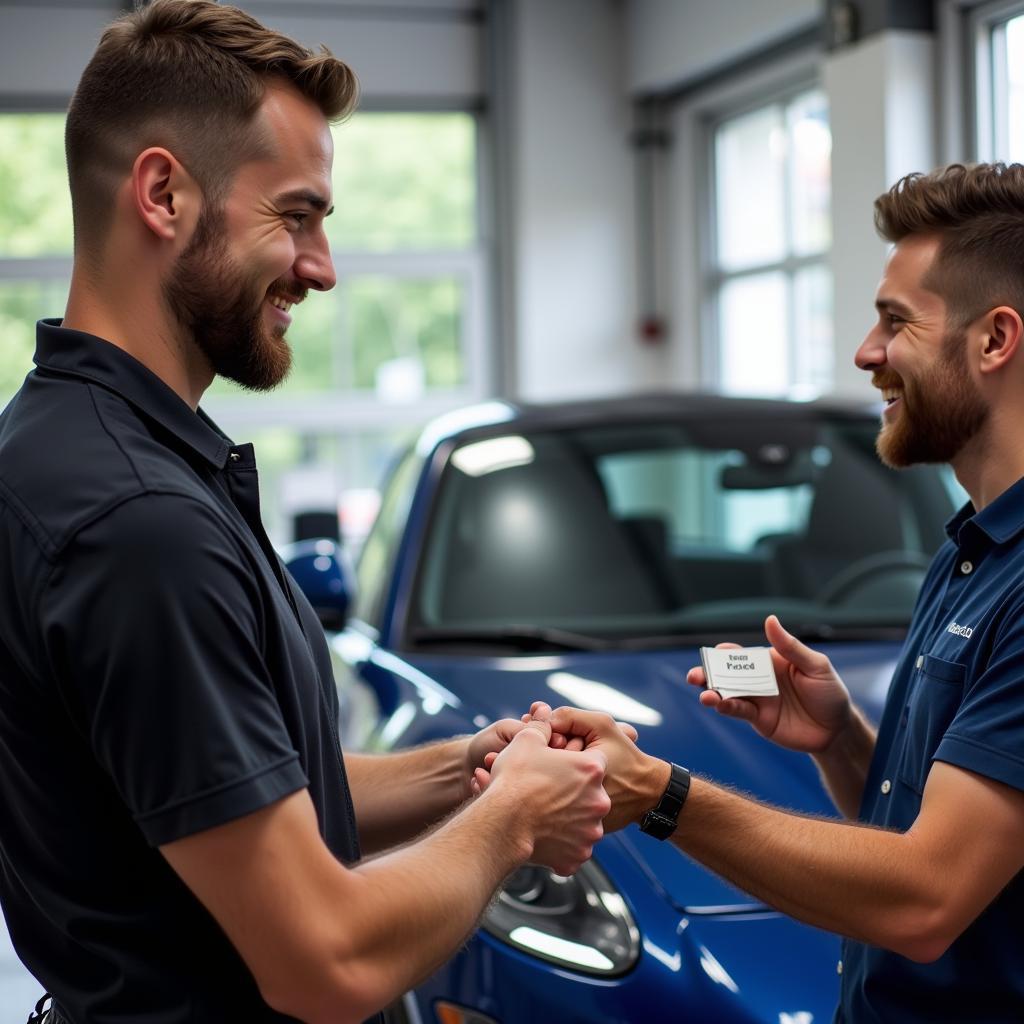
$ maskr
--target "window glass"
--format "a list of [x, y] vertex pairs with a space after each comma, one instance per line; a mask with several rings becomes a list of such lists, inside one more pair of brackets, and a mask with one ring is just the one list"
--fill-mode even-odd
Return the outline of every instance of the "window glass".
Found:
[[325, 221], [332, 248], [380, 250], [431, 248], [463, 248], [476, 242], [476, 133], [473, 115], [461, 113], [360, 113], [334, 129], [335, 153], [333, 181], [335, 212]]
[[732, 119], [722, 125], [716, 135], [717, 258], [719, 266], [724, 270], [735, 270], [778, 260], [784, 256], [786, 243], [785, 218], [784, 160], [786, 139], [782, 108], [773, 105]]
[[33, 257], [71, 254], [73, 245], [71, 209], [64, 153], [64, 114], [11, 114], [0, 114], [0, 257]]
[[1024, 160], [1024, 14], [1007, 22], [1005, 35], [1007, 87], [1006, 109], [1007, 119], [1007, 151], [1004, 156], [1005, 159], [1018, 162]]
[[425, 389], [454, 389], [465, 384], [465, 370], [461, 344], [463, 289], [461, 282], [450, 277], [432, 280], [397, 279], [378, 275], [357, 277], [348, 284], [347, 334], [353, 340], [351, 362], [345, 369], [350, 387], [360, 390], [372, 390], [385, 401], [409, 401], [419, 397]]
[[812, 398], [828, 390], [834, 378], [835, 356], [833, 341], [832, 296], [832, 274], [825, 265], [813, 264], [796, 271], [793, 276], [793, 371], [789, 393], [794, 398]]
[[820, 89], [808, 89], [719, 122], [712, 133], [715, 174], [714, 214], [716, 227], [709, 299], [717, 329], [713, 364], [717, 388], [727, 393], [768, 396], [812, 397], [831, 389], [834, 372], [832, 349], [832, 292], [827, 257], [831, 241], [830, 204], [831, 144], [826, 97]]
[[788, 342], [788, 284], [784, 273], [772, 272], [726, 280], [720, 293], [719, 328], [720, 379], [725, 393], [756, 395], [776, 395], [785, 393], [791, 381], [790, 352]]
[[791, 227], [792, 249], [797, 256], [825, 252], [831, 243], [830, 184], [831, 135], [828, 122], [827, 105], [824, 93], [815, 90], [798, 97], [786, 109], [789, 154], [789, 207], [792, 219]]
[[[609, 456], [599, 461], [598, 470], [607, 488], [611, 506], [618, 516], [654, 515], [665, 519], [674, 548], [719, 546], [733, 553], [750, 552], [761, 537], [778, 533], [795, 533], [805, 529], [812, 489], [808, 482], [759, 489], [723, 488], [722, 482], [729, 479], [729, 467], [744, 467], [749, 457], [739, 449], [718, 450], [683, 447], [659, 452], [628, 452]], [[701, 494], [702, 501], [691, 500]]]
[[389, 571], [412, 500], [423, 460], [414, 453], [408, 453], [400, 463], [386, 486], [378, 515], [367, 538], [357, 565], [357, 596], [354, 617], [376, 627], [389, 577]]
[[33, 367], [32, 358], [35, 349], [36, 323], [39, 319], [62, 316], [67, 295], [67, 282], [20, 280], [0, 282], [0, 407], [6, 404], [21, 385], [25, 376]]
[[705, 406], [688, 421], [523, 432], [472, 440], [455, 449], [442, 476], [424, 544], [413, 606], [412, 643], [458, 643], [460, 628], [479, 643], [479, 629], [518, 631], [519, 643], [531, 624], [602, 635], [678, 636], [680, 632], [734, 628], [760, 632], [766, 614], [790, 615], [804, 629], [907, 623], [931, 554], [944, 539], [943, 524], [953, 508], [940, 469], [928, 466], [897, 473], [882, 465], [873, 449], [878, 422], [868, 415], [858, 420], [795, 415], [792, 405], [773, 418], [753, 406]]
[[1021, 123], [1024, 111], [1024, 12], [1008, 18], [1005, 4], [983, 4], [974, 10], [972, 20], [977, 34], [975, 98], [977, 121], [976, 145], [981, 159], [1017, 162], [1024, 160], [1024, 127]]

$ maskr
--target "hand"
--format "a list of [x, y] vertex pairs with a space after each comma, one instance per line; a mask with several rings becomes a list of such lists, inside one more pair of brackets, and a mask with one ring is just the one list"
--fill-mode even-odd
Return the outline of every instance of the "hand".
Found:
[[616, 721], [608, 714], [565, 707], [552, 711], [548, 705], [538, 701], [532, 708], [535, 722], [550, 724], [553, 744], [560, 735], [570, 747], [578, 744], [587, 752], [601, 752], [607, 761], [604, 787], [611, 801], [611, 807], [603, 822], [606, 831], [615, 831], [637, 821], [658, 802], [668, 783], [670, 768], [667, 762], [643, 753], [636, 745], [637, 731], [632, 725]]
[[510, 788], [517, 792], [515, 825], [524, 826], [532, 843], [531, 861], [544, 865], [561, 875], [570, 875], [591, 856], [593, 846], [603, 835], [602, 820], [611, 808], [610, 800], [602, 785], [607, 761], [601, 751], [557, 751], [549, 746], [552, 730], [547, 721], [526, 722], [501, 753], [487, 755], [488, 770], [477, 768], [478, 788]]
[[466, 747], [466, 766], [464, 775], [466, 790], [463, 797], [478, 794], [479, 787], [472, 784], [475, 769], [484, 767], [486, 756], [491, 753], [496, 754], [504, 750], [512, 740], [525, 726], [525, 717], [522, 721], [506, 718], [492, 723], [469, 738]]
[[[584, 736], [564, 735], [559, 732], [553, 732], [549, 744], [556, 749], [581, 750], [585, 747]], [[521, 722], [527, 723], [533, 720], [550, 721], [551, 707], [542, 701], [535, 701], [531, 706], [530, 712], [522, 716]], [[631, 724], [620, 721], [616, 723], [625, 736], [635, 743], [638, 736], [637, 730]]]
[[[828, 748], [851, 722], [852, 706], [847, 689], [826, 656], [809, 648], [783, 628], [774, 614], [765, 621], [765, 634], [771, 646], [771, 655], [779, 690], [779, 696], [748, 698], [723, 698], [717, 691], [705, 690], [700, 694], [700, 703], [725, 715], [749, 722], [759, 734], [786, 748], [807, 753], [820, 753]], [[687, 680], [692, 686], [705, 686], [704, 668], [696, 667], [688, 671]], [[733, 648], [735, 644], [720, 644], [724, 648]]]

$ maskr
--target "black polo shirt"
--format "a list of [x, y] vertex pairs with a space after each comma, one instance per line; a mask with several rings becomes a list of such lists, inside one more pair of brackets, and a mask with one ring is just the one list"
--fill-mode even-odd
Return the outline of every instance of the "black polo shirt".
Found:
[[308, 786], [326, 845], [344, 862], [359, 857], [353, 812], [336, 730], [337, 701], [327, 647], [317, 618], [273, 551], [259, 520], [257, 472], [251, 445], [234, 445], [133, 357], [101, 339], [42, 320], [38, 326], [36, 367], [0, 418], [0, 895], [14, 945], [27, 967], [53, 994], [71, 1024], [117, 1021], [204, 1024], [285, 1020], [264, 1004], [251, 975], [218, 926], [168, 866], [156, 846], [252, 812]]

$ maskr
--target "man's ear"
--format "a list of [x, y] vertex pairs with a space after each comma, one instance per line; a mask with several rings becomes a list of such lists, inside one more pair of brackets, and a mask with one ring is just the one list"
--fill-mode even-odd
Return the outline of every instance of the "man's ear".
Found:
[[195, 181], [173, 154], [164, 148], [152, 147], [140, 152], [134, 163], [132, 173], [132, 196], [135, 208], [143, 224], [160, 239], [170, 241], [188, 236], [195, 225], [201, 204], [201, 194]]
[[992, 373], [1004, 368], [1012, 361], [1024, 342], [1024, 321], [1019, 313], [1011, 307], [1001, 306], [988, 311], [980, 325], [982, 331], [979, 368], [982, 373]]

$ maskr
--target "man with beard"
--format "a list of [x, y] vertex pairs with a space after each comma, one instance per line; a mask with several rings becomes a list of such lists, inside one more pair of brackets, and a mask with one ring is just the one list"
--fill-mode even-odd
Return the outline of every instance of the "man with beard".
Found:
[[[765, 627], [780, 691], [777, 697], [727, 699], [705, 689], [700, 703], [750, 725], [775, 744], [812, 755], [835, 805], [850, 822], [810, 818], [768, 807], [644, 754], [619, 734], [607, 717], [569, 709], [534, 708], [559, 736], [576, 736], [608, 757], [606, 786], [614, 804], [607, 831], [644, 818], [663, 799], [659, 816], [647, 816], [646, 827], [756, 897], [804, 922], [844, 935], [838, 1020], [850, 1024], [977, 1022], [1007, 1024], [1024, 1020], [1024, 878], [1024, 540], [1024, 166], [1020, 165], [955, 166], [905, 178], [876, 201], [876, 225], [894, 243], [875, 299], [879, 318], [855, 356], [885, 400], [877, 452], [892, 467], [947, 461], [972, 500], [947, 524], [948, 537], [926, 576], [878, 732], [857, 709], [826, 656], [809, 649], [770, 616]], [[704, 670], [693, 668], [687, 681], [703, 688]]]
[[[216, 373], [260, 392], [281, 381], [292, 358], [284, 338], [291, 306], [335, 283], [322, 222], [331, 209], [332, 120], [352, 109], [356, 86], [349, 68], [326, 52], [316, 55], [236, 9], [203, 0], [156, 0], [110, 26], [82, 77], [67, 119], [67, 150], [75, 229], [75, 267], [65, 318], [39, 323], [36, 368], [0, 419], [0, 894], [15, 949], [54, 997], [46, 1021], [216, 1024], [291, 1020], [353, 1022], [372, 1014], [440, 965], [463, 942], [502, 880], [528, 858], [568, 875], [588, 856], [608, 808], [601, 753], [551, 749], [549, 726], [503, 720], [471, 736], [387, 757], [342, 756], [336, 734], [337, 701], [326, 643], [315, 615], [277, 557], [260, 523], [253, 446], [231, 443], [197, 407]], [[470, 801], [471, 769], [499, 750], [493, 791]], [[358, 858], [406, 844], [369, 862]]]

